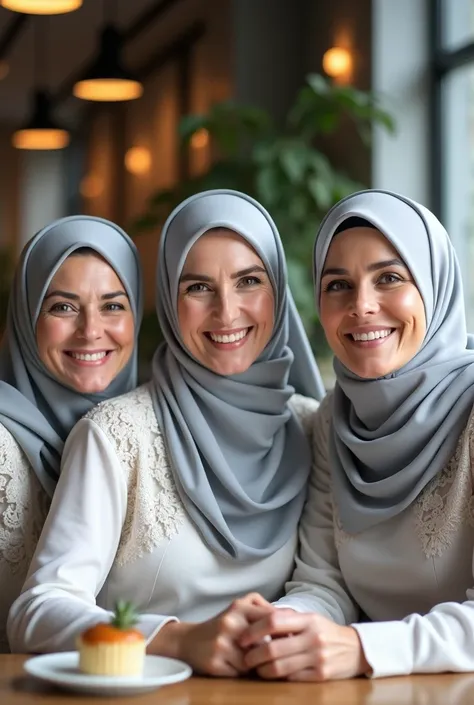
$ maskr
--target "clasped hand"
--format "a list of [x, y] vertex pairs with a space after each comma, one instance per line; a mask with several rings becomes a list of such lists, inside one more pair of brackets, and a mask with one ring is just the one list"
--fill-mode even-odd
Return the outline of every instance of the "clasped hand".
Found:
[[175, 655], [190, 664], [196, 672], [223, 677], [236, 677], [254, 670], [263, 679], [285, 679], [295, 681], [319, 681], [348, 678], [368, 672], [369, 666], [364, 656], [357, 631], [351, 627], [340, 626], [320, 615], [296, 612], [290, 609], [282, 609], [274, 607], [258, 594], [253, 593], [234, 601], [230, 607], [214, 618], [198, 624], [169, 624], [162, 630], [164, 638], [168, 628], [174, 631], [178, 646]]

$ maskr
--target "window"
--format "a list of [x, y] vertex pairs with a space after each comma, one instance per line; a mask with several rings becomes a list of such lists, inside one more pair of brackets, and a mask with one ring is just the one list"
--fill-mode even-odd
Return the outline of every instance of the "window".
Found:
[[468, 324], [469, 331], [474, 328], [474, 0], [431, 0], [432, 16], [431, 21], [433, 54], [432, 117], [432, 190], [433, 208], [446, 226], [460, 259], [464, 283]]

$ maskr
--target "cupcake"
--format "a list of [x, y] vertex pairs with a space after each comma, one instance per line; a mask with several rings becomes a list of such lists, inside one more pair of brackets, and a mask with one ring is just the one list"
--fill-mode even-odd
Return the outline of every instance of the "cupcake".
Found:
[[77, 641], [77, 645], [79, 652], [79, 670], [86, 674], [106, 676], [138, 676], [142, 674], [143, 670], [146, 645], [145, 638], [141, 632], [134, 628], [137, 621], [136, 612], [131, 602], [118, 601], [115, 608], [114, 616], [109, 623], [100, 623], [88, 629], [80, 635]]

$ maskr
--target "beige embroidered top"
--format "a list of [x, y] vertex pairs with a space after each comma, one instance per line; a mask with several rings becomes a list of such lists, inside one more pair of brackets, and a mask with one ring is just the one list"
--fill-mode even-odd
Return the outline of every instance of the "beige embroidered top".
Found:
[[0, 654], [9, 651], [6, 633], [7, 615], [12, 603], [19, 595], [47, 513], [49, 501], [21, 448], [7, 429], [0, 423]]
[[[172, 617], [192, 621], [202, 621], [224, 610], [234, 598], [255, 590], [271, 600], [279, 598], [294, 566], [297, 533], [276, 553], [264, 559], [242, 563], [215, 555], [202, 540], [187, 515], [175, 488], [163, 438], [154, 413], [149, 388], [145, 385], [126, 395], [99, 405], [75, 426], [68, 439], [63, 454], [61, 475], [46, 524], [22, 594], [10, 611], [9, 634], [12, 650], [41, 652], [74, 649], [77, 633], [107, 617], [117, 599], [132, 599], [142, 615], [138, 626], [149, 639]], [[310, 435], [317, 402], [295, 395], [290, 402]], [[244, 428], [241, 441], [245, 443]]]
[[313, 451], [315, 459], [307, 502], [300, 525], [301, 544], [296, 569], [287, 587], [287, 596], [278, 601], [279, 606], [290, 606], [299, 611], [319, 612], [342, 624], [351, 624], [361, 619], [366, 621], [356, 626], [367, 658], [373, 669], [375, 677], [421, 672], [474, 671], [474, 579], [473, 575], [474, 529], [473, 477], [474, 473], [474, 411], [461, 437], [455, 453], [448, 465], [422, 492], [415, 503], [399, 515], [376, 527], [356, 535], [349, 535], [343, 532], [331, 499], [331, 483], [328, 459], [328, 437], [330, 425], [330, 394], [321, 404], [313, 431]]

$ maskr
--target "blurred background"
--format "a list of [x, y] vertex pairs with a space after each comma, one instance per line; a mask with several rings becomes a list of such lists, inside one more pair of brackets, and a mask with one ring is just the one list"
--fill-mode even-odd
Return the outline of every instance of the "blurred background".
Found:
[[330, 380], [330, 358], [314, 312], [310, 263], [315, 231], [324, 212], [342, 196], [365, 186], [397, 190], [430, 207], [444, 222], [460, 255], [464, 274], [470, 328], [474, 327], [474, 175], [474, 0], [139, 0], [0, 0], [0, 333], [4, 323], [10, 275], [21, 248], [34, 233], [53, 219], [76, 212], [98, 215], [115, 221], [134, 237], [145, 265], [146, 313], [141, 339], [142, 378], [146, 377], [149, 361], [160, 335], [154, 313], [154, 276], [160, 227], [173, 205], [186, 195], [205, 188], [228, 187], [247, 191], [267, 206], [279, 226], [287, 254], [292, 288], [316, 354]]

